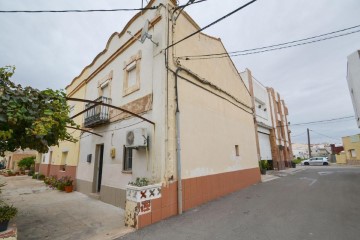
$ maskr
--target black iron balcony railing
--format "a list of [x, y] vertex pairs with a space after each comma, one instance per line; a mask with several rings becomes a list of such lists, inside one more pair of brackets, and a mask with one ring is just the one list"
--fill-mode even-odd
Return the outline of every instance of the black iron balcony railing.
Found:
[[[87, 103], [85, 106], [86, 109], [90, 108], [89, 109], [85, 114], [85, 119], [84, 126], [87, 127], [92, 127], [103, 124], [109, 122], [109, 107], [100, 105], [98, 105], [95, 103]], [[104, 97], [100, 97], [93, 101], [101, 103], [111, 104], [111, 98]]]

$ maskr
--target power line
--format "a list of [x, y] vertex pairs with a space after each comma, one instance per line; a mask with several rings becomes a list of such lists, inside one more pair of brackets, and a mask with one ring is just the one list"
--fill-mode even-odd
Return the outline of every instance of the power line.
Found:
[[289, 127], [295, 126], [311, 124], [321, 123], [330, 122], [338, 120], [342, 120], [352, 118], [354, 118], [354, 116], [346, 116], [344, 117], [335, 118], [316, 121], [305, 122], [301, 123], [297, 123], [289, 125], [279, 125], [276, 127], [291, 126]]
[[310, 131], [311, 131], [319, 135], [324, 136], [328, 138], [335, 139], [333, 140], [338, 140], [342, 138], [336, 138], [323, 134], [316, 131], [310, 129]]
[[308, 40], [324, 36], [330, 35], [341, 32], [360, 27], [360, 25], [355, 25], [357, 26], [350, 27], [327, 33], [314, 36], [301, 39], [287, 42], [276, 44], [271, 45], [267, 46], [254, 48], [250, 49], [236, 51], [220, 53], [210, 54], [196, 55], [188, 56], [184, 56], [178, 58], [193, 57], [197, 57], [214, 56], [228, 54], [233, 54], [237, 53], [246, 52], [263, 49], [268, 48], [270, 48], [285, 45]]
[[[75, 10], [0, 10], [0, 13], [80, 13], [99, 12], [109, 12], [128, 11], [139, 11], [150, 10], [154, 10], [158, 9], [159, 6], [152, 6], [154, 7], [136, 8], [130, 8], [110, 9], [95, 9]], [[178, 6], [178, 8], [181, 8], [190, 5], [206, 1], [208, 0], [198, 0], [200, 1], [196, 1], [191, 4], [187, 4]]]
[[[273, 45], [262, 47], [252, 49], [237, 51], [226, 53], [207, 54], [201, 55], [185, 56], [179, 57], [179, 59], [192, 60], [200, 60], [207, 59], [220, 58], [240, 56], [250, 55], [255, 54], [272, 51], [284, 49], [299, 46], [305, 45], [318, 42], [327, 40], [344, 36], [360, 32], [360, 30], [355, 30], [357, 31], [354, 31], [337, 35], [319, 39], [306, 42], [299, 43], [297, 44], [293, 44], [286, 46], [274, 48], [270, 47], [290, 44], [291, 42], [290, 42]], [[256, 51], [251, 51], [255, 49], [264, 49], [266, 50]], [[350, 29], [350, 28], [346, 29], [345, 29], [337, 31], [335, 32], [344, 31]], [[301, 40], [291, 41], [294, 42], [299, 42], [305, 40], [305, 39]], [[319, 37], [321, 35], [313, 37], [306, 39], [311, 39]], [[324, 35], [322, 36], [331, 34], [333, 33], [330, 33], [326, 34], [322, 34]], [[352, 27], [352, 28], [359, 27], [360, 25]]]
[[136, 11], [151, 10], [155, 10], [159, 7], [157, 6], [153, 6], [155, 7], [143, 8], [131, 8], [127, 9], [123, 8], [119, 9], [97, 9], [77, 10], [1, 10], [0, 13], [79, 13], [98, 12], [109, 12], [128, 11]]
[[291, 136], [291, 138], [298, 137], [303, 135], [307, 133], [305, 132], [303, 132], [303, 133]]
[[233, 14], [250, 5], [257, 1], [258, 0], [253, 0], [243, 5], [229, 13], [213, 22], [202, 28], [183, 38], [174, 43], [173, 43], [164, 49], [165, 50], [169, 49], [169, 48], [174, 46], [179, 43], [182, 42], [187, 39], [202, 31], [219, 22], [225, 19]]

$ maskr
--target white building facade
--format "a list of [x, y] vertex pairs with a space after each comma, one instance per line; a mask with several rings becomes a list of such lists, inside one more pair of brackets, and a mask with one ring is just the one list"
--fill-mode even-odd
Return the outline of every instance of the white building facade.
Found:
[[[227, 52], [221, 40], [201, 33], [178, 44], [174, 44], [200, 28], [186, 12], [176, 8], [176, 0], [150, 0], [147, 6], [158, 8], [140, 12], [133, 17], [120, 33], [114, 33], [109, 39], [105, 49], [67, 87], [68, 98], [74, 96], [80, 91], [84, 91], [84, 99], [94, 101], [86, 103], [82, 126], [93, 133], [83, 132], [79, 138], [80, 145], [79, 158], [76, 175], [76, 186], [78, 191], [96, 196], [103, 201], [125, 209], [126, 225], [140, 228], [185, 211], [210, 200], [259, 182], [261, 179], [258, 164], [256, 141], [256, 134], [251, 97], [233, 62], [229, 58], [188, 61], [182, 56], [215, 52]], [[128, 186], [129, 182], [134, 182], [138, 177], [150, 180], [151, 185], [144, 188]], [[151, 34], [152, 38], [141, 42], [137, 40], [145, 35]], [[99, 103], [113, 105], [111, 107]]]
[[351, 98], [352, 100], [353, 106], [358, 127], [360, 128], [360, 50], [357, 51], [348, 56], [347, 69], [347, 80]]
[[270, 108], [269, 95], [266, 87], [264, 86], [257, 80], [253, 77], [250, 70], [246, 69], [245, 71], [240, 73], [241, 76], [254, 99], [253, 98], [254, 110], [256, 115], [257, 129], [258, 137], [260, 152], [260, 160], [272, 160], [271, 146], [270, 139], [270, 131], [273, 127], [272, 126], [271, 113]]

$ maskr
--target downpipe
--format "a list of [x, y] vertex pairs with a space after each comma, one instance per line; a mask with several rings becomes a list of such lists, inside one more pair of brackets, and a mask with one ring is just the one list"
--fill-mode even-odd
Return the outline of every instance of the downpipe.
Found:
[[179, 67], [178, 67], [175, 73], [175, 86], [176, 106], [175, 119], [176, 131], [177, 145], [176, 149], [177, 153], [177, 169], [178, 189], [178, 214], [181, 215], [182, 213], [182, 188], [181, 163], [181, 152], [180, 131], [180, 114], [179, 107], [178, 86], [178, 72], [183, 69]]

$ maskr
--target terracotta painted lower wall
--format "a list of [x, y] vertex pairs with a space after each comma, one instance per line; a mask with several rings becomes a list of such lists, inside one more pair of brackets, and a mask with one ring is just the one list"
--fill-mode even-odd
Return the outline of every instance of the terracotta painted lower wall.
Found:
[[50, 166], [50, 164], [40, 164], [39, 169], [39, 173], [45, 175], [47, 177], [49, 176]]
[[39, 172], [40, 163], [39, 165], [39, 163], [35, 163], [35, 170], [34, 168], [35, 172]]
[[55, 176], [58, 178], [60, 178], [66, 176], [70, 176], [73, 181], [74, 179], [74, 186], [76, 183], [76, 166], [68, 166], [60, 165], [44, 164], [40, 164], [39, 171], [42, 175], [43, 174], [48, 177], [49, 176]]
[[[185, 211], [220, 197], [245, 188], [261, 181], [261, 176], [258, 168], [244, 170], [224, 173], [193, 178], [182, 180], [183, 194], [183, 211]], [[178, 214], [177, 195], [177, 182], [173, 182], [166, 187], [162, 187], [161, 194], [161, 198], [151, 200], [151, 212], [138, 216], [138, 223], [137, 228], [141, 228]]]

